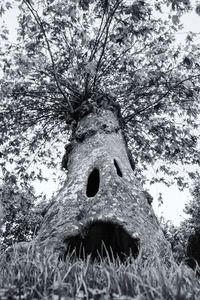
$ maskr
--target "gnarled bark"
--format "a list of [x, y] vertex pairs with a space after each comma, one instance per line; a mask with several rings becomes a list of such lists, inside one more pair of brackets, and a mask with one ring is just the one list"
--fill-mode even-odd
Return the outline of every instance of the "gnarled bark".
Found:
[[55, 199], [55, 204], [50, 208], [45, 217], [43, 225], [37, 237], [37, 244], [41, 247], [45, 247], [57, 251], [64, 257], [67, 252], [82, 257], [91, 254], [94, 259], [100, 255], [104, 256], [108, 254], [115, 257], [119, 256], [122, 261], [127, 255], [131, 254], [136, 258], [141, 251], [144, 258], [156, 255], [170, 257], [171, 251], [168, 243], [165, 239], [162, 231], [160, 228], [149, 200], [136, 178], [132, 169], [127, 152], [127, 146], [116, 113], [107, 108], [102, 108], [87, 115], [80, 120], [75, 131], [67, 160], [68, 175], [66, 183]]

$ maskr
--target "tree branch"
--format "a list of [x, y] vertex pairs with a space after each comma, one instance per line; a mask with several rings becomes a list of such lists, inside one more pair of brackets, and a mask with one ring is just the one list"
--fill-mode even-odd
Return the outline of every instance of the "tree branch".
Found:
[[124, 118], [124, 121], [126, 125], [133, 117], [146, 111], [152, 108], [161, 102], [163, 98], [165, 98], [172, 90], [177, 88], [180, 85], [186, 81], [190, 80], [197, 77], [200, 77], [200, 74], [196, 74], [198, 75], [193, 75], [180, 81], [180, 82], [175, 85], [171, 87], [170, 88], [163, 96], [154, 102], [148, 105], [144, 108], [135, 112], [132, 114]]
[[71, 103], [66, 96], [60, 85], [59, 80], [57, 76], [55, 64], [49, 41], [47, 37], [46, 32], [42, 23], [40, 17], [37, 12], [33, 7], [29, 1], [27, 0], [23, 0], [26, 5], [30, 11], [34, 18], [36, 22], [39, 26], [40, 27], [44, 37], [47, 47], [50, 57], [53, 69], [53, 75], [58, 89], [63, 96], [63, 97], [68, 104], [71, 115], [74, 111]]
[[101, 36], [100, 34], [98, 44], [103, 34], [105, 29], [106, 29], [106, 33], [105, 38], [103, 44], [102, 50], [97, 64], [95, 75], [93, 83], [93, 87], [95, 87], [97, 78], [98, 71], [102, 60], [104, 55], [107, 42], [109, 33], [109, 29], [115, 13], [117, 9], [122, 1], [123, 0], [118, 0], [120, 1], [117, 1], [113, 8], [113, 10], [108, 17], [108, 18], [102, 31]]

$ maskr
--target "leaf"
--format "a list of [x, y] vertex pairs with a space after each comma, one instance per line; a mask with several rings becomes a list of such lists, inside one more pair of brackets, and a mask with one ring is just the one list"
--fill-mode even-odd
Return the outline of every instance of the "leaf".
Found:
[[8, 35], [1, 33], [0, 34], [0, 38], [4, 40], [8, 40]]
[[0, 8], [0, 16], [1, 16], [5, 13], [5, 9], [3, 5], [1, 5]]
[[179, 19], [178, 15], [173, 15], [172, 17], [172, 21], [174, 25], [178, 25], [180, 23], [180, 19]]
[[188, 57], [184, 57], [183, 62], [183, 63], [189, 67], [190, 65], [191, 67], [192, 62]]
[[161, 207], [163, 204], [163, 198], [162, 193], [159, 193], [158, 200], [157, 198], [158, 203], [158, 207]]
[[12, 6], [11, 2], [7, 1], [5, 5], [6, 9], [8, 9], [12, 8]]
[[92, 75], [93, 77], [95, 75], [96, 71], [96, 64], [93, 60], [92, 62], [87, 63], [85, 67], [86, 72]]
[[200, 17], [200, 4], [199, 2], [196, 6], [195, 11]]

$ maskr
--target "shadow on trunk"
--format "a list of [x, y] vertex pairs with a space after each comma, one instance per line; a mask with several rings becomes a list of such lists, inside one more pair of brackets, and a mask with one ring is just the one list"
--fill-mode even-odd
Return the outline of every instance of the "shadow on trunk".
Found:
[[119, 258], [123, 262], [127, 257], [131, 255], [135, 258], [139, 255], [139, 239], [133, 238], [124, 230], [122, 226], [111, 222], [106, 222], [98, 221], [93, 223], [92, 223], [80, 233], [77, 235], [69, 238], [65, 241], [67, 248], [66, 255], [68, 254], [83, 259], [90, 255], [92, 260], [96, 259], [98, 260], [102, 258], [108, 257], [112, 260]]

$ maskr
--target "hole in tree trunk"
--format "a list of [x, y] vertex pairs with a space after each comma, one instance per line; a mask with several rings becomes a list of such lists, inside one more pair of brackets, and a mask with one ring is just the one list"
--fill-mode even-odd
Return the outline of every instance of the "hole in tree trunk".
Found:
[[98, 193], [100, 182], [100, 177], [99, 170], [95, 168], [90, 174], [88, 178], [87, 186], [87, 190], [86, 193], [87, 197], [93, 197]]
[[114, 158], [114, 163], [117, 173], [118, 176], [122, 177], [122, 175], [123, 177], [122, 172], [116, 160]]
[[101, 258], [108, 257], [112, 260], [118, 258], [123, 262], [127, 257], [131, 255], [135, 258], [139, 255], [139, 239], [133, 238], [126, 232], [122, 226], [115, 223], [109, 222], [97, 221], [92, 223], [79, 234], [75, 236], [69, 238], [65, 240], [67, 247], [66, 255], [68, 254], [72, 256], [78, 257], [84, 260], [89, 254], [92, 260], [96, 259], [98, 260]]

